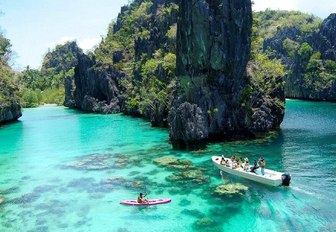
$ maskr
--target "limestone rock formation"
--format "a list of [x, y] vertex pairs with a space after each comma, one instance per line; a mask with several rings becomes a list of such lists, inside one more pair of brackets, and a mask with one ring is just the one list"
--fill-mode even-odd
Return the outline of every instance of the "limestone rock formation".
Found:
[[[285, 91], [286, 97], [311, 100], [319, 100], [336, 101], [336, 73], [335, 69], [336, 65], [336, 13], [329, 15], [321, 24], [316, 22], [316, 27], [309, 30], [303, 30], [304, 26], [308, 27], [310, 21], [313, 22], [317, 19], [310, 18], [302, 25], [294, 25], [282, 28], [278, 28], [277, 32], [269, 38], [265, 39], [263, 46], [264, 51], [270, 50], [274, 53], [271, 57], [281, 58], [284, 65], [290, 70], [285, 79]], [[290, 11], [286, 14], [290, 15]]]
[[68, 101], [73, 106], [87, 112], [108, 113], [120, 113], [122, 106], [122, 102], [119, 90], [123, 87], [119, 84], [119, 80], [124, 77], [123, 73], [117, 71], [111, 67], [101, 67], [95, 66], [95, 63], [93, 59], [83, 54], [78, 60], [78, 64], [75, 69], [75, 74], [74, 78], [75, 90], [71, 80], [66, 80], [66, 92], [69, 94], [73, 93], [73, 99]]
[[180, 14], [178, 22], [177, 43], [177, 78], [178, 85], [169, 118], [170, 126], [170, 138], [174, 144], [193, 145], [209, 139], [214, 139], [226, 137], [239, 137], [254, 136], [258, 133], [265, 132], [277, 128], [283, 119], [283, 106], [279, 106], [278, 115], [273, 111], [274, 103], [270, 101], [266, 102], [267, 98], [255, 90], [255, 96], [243, 94], [247, 88], [251, 86], [256, 88], [247, 77], [246, 69], [249, 58], [251, 40], [252, 12], [250, 0], [227, 0], [209, 1], [205, 0], [193, 1], [182, 0], [180, 4]]
[[0, 100], [0, 124], [2, 123], [16, 120], [22, 116], [21, 106], [20, 105], [16, 100], [6, 101], [7, 102], [3, 101]]

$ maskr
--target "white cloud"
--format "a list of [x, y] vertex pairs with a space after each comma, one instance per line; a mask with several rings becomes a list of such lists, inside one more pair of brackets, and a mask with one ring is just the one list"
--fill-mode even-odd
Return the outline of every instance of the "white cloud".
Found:
[[253, 6], [253, 10], [257, 11], [261, 11], [266, 9], [267, 8], [273, 9], [276, 10], [280, 9], [281, 10], [294, 10], [301, 11], [307, 13], [316, 15], [322, 18], [326, 18], [329, 14], [334, 13], [335, 13], [336, 9], [336, 1], [334, 0], [318, 0], [320, 1], [312, 0], [280, 0], [282, 1], [276, 0], [254, 0], [255, 4]]
[[288, 10], [292, 10], [297, 8], [298, 4], [298, 0], [281, 0], [283, 1], [275, 0], [254, 0], [253, 10], [258, 11], [264, 10], [267, 8], [275, 9]]
[[62, 45], [70, 41], [76, 41], [78, 46], [84, 50], [82, 51], [87, 51], [91, 49], [100, 42], [100, 38], [85, 38], [77, 40], [74, 37], [70, 36], [63, 36], [58, 40], [54, 42], [48, 44], [47, 48], [53, 49], [57, 46], [55, 45]]
[[53, 49], [57, 46], [55, 45], [60, 45], [58, 44], [62, 45], [66, 43], [67, 42], [76, 40], [74, 39], [76, 38], [69, 36], [64, 36], [62, 37], [56, 41], [50, 43], [46, 46], [50, 49]]
[[78, 41], [78, 46], [82, 48], [85, 52], [86, 51], [91, 49], [100, 42], [100, 39], [98, 38], [85, 38]]

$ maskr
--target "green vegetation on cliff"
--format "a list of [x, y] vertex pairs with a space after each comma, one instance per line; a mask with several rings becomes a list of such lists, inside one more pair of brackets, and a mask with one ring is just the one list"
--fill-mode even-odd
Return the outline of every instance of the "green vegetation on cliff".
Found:
[[20, 98], [18, 95], [18, 88], [16, 84], [16, 75], [14, 71], [13, 71], [8, 64], [8, 60], [10, 59], [11, 55], [11, 46], [10, 41], [6, 38], [0, 33], [0, 123], [7, 121], [15, 120], [21, 116]]
[[295, 11], [281, 11], [268, 10], [261, 12], [255, 12], [254, 19], [256, 23], [256, 29], [260, 36], [258, 41], [254, 44], [260, 53], [264, 53], [271, 59], [276, 58], [280, 59], [285, 66], [288, 72], [286, 79], [286, 96], [290, 97], [320, 100], [336, 100], [336, 76], [335, 69], [336, 63], [335, 41], [332, 40], [335, 38], [336, 16], [334, 13], [323, 21], [315, 16]]
[[124, 7], [119, 15], [117, 22], [112, 22], [109, 26], [106, 38], [102, 40], [98, 47], [94, 52], [94, 56], [98, 66], [109, 65], [128, 76], [121, 81], [122, 85], [126, 87], [127, 91], [123, 92], [125, 99], [125, 112], [135, 115], [141, 115], [149, 119], [152, 111], [157, 107], [160, 112], [167, 111], [170, 92], [169, 84], [173, 85], [175, 75], [176, 57], [175, 53], [176, 25], [176, 19], [178, 8], [177, 4], [172, 1], [167, 1], [163, 4], [148, 0], [138, 0], [129, 5], [128, 7]]
[[50, 104], [52, 103], [62, 105], [64, 101], [65, 94], [64, 87], [65, 78], [74, 76], [74, 67], [77, 65], [78, 59], [77, 55], [82, 54], [82, 50], [77, 46], [76, 42], [68, 42], [63, 45], [57, 45], [55, 49], [47, 53], [44, 58], [41, 70], [27, 68], [22, 71], [19, 80], [21, 100], [24, 107], [35, 107], [44, 104]]
[[8, 62], [11, 52], [11, 46], [10, 41], [6, 38], [0, 33], [0, 108], [2, 104], [3, 105], [8, 104], [13, 100], [17, 100], [17, 87], [15, 84], [15, 74], [13, 70], [9, 67]]

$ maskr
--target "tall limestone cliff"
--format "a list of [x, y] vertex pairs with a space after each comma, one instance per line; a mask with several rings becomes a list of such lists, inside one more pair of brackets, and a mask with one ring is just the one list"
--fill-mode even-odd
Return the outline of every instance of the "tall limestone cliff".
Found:
[[[193, 1], [182, 0], [180, 4], [177, 38], [177, 79], [178, 85], [169, 117], [170, 127], [170, 138], [175, 145], [189, 145], [198, 143], [211, 139], [255, 136], [261, 133], [277, 128], [283, 119], [284, 111], [284, 97], [282, 88], [274, 88], [268, 95], [260, 91], [258, 86], [254, 84], [253, 77], [254, 68], [250, 68], [250, 77], [248, 78], [246, 71], [250, 52], [252, 19], [251, 0], [218, 0], [214, 1], [202, 0]], [[280, 101], [274, 102], [271, 97], [272, 93]]]
[[[96, 66], [94, 58], [82, 54], [82, 55], [78, 57], [78, 64], [75, 69], [74, 84], [75, 88], [73, 92], [73, 100], [75, 108], [78, 108], [84, 111], [109, 114], [107, 113], [120, 113], [123, 106], [119, 89], [123, 87], [119, 84], [119, 80], [124, 77], [122, 73], [118, 72], [112, 67]], [[66, 82], [66, 86], [72, 86], [72, 85]]]
[[178, 7], [175, 0], [134, 0], [131, 4], [122, 8], [117, 20], [109, 25], [107, 36], [102, 41], [92, 54], [80, 56], [78, 64], [75, 70], [74, 82], [67, 78], [66, 84], [66, 95], [73, 95], [72, 100], [73, 105], [68, 105], [88, 112], [109, 113], [121, 112], [136, 116], [140, 116], [151, 120], [153, 126], [167, 126], [167, 121], [171, 91], [174, 85], [175, 73], [175, 41], [177, 14]]
[[11, 52], [10, 49], [11, 46], [9, 40], [7, 39], [0, 33], [0, 124], [7, 122], [14, 121], [21, 117], [22, 115], [21, 107], [20, 103], [20, 99], [18, 96], [18, 88], [15, 82], [15, 74], [8, 64], [8, 60]]

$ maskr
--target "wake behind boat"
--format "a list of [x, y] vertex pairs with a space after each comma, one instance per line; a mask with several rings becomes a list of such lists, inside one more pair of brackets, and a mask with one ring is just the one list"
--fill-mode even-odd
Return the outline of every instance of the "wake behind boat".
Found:
[[273, 186], [277, 186], [282, 185], [288, 186], [290, 182], [291, 176], [288, 174], [283, 173], [275, 171], [268, 169], [264, 169], [265, 171], [264, 175], [254, 173], [249, 171], [244, 171], [243, 167], [234, 168], [230, 159], [224, 157], [223, 163], [221, 163], [223, 157], [219, 156], [214, 156], [213, 155], [212, 160], [217, 168], [228, 173], [232, 174], [251, 180], [261, 183]]

